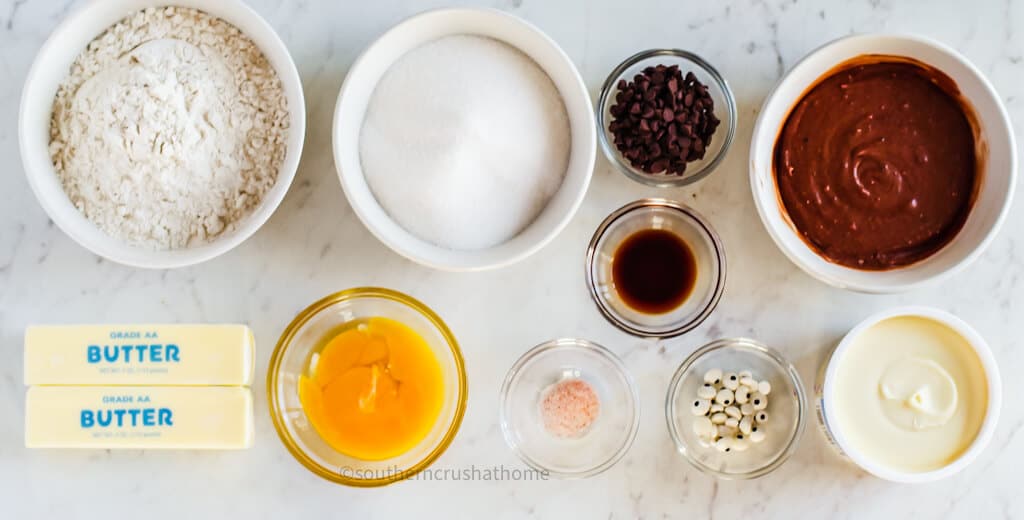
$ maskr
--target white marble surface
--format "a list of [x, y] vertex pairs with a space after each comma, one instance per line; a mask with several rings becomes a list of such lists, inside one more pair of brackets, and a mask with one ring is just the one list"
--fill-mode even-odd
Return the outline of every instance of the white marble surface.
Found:
[[[202, 266], [172, 271], [141, 271], [99, 260], [56, 230], [30, 193], [18, 159], [16, 120], [22, 79], [43, 39], [77, 1], [0, 0], [0, 152], [4, 165], [0, 183], [0, 518], [76, 517], [301, 518], [418, 515], [445, 517], [521, 516], [783, 518], [1024, 517], [1019, 468], [1024, 459], [1024, 406], [1018, 374], [1024, 372], [1024, 282], [1022, 208], [1017, 203], [1004, 229], [981, 260], [943, 285], [900, 296], [869, 296], [839, 291], [813, 280], [789, 263], [770, 241], [756, 215], [747, 182], [746, 159], [751, 128], [763, 97], [782, 72], [808, 51], [837, 36], [864, 31], [912, 31], [938, 38], [963, 52], [987, 74], [1006, 103], [1019, 134], [1024, 125], [1024, 1], [737, 1], [495, 0], [488, 4], [517, 14], [544, 28], [576, 62], [593, 93], [617, 61], [645, 47], [674, 46], [696, 51], [717, 66], [733, 86], [740, 106], [739, 133], [727, 160], [714, 175], [692, 188], [661, 192], [631, 183], [599, 157], [593, 183], [581, 211], [558, 239], [534, 257], [514, 267], [481, 274], [446, 274], [425, 269], [398, 257], [375, 240], [354, 217], [336, 180], [329, 144], [331, 113], [342, 78], [356, 54], [378, 34], [404, 17], [442, 1], [252, 0], [292, 50], [306, 89], [309, 118], [305, 156], [288, 197], [269, 223], [242, 247]], [[607, 473], [582, 481], [510, 482], [407, 482], [376, 490], [346, 489], [318, 479], [294, 461], [277, 439], [267, 415], [263, 376], [276, 337], [299, 309], [328, 292], [371, 283], [408, 292], [436, 308], [461, 340], [469, 369], [470, 401], [462, 431], [437, 465], [452, 468], [520, 464], [506, 446], [497, 427], [497, 392], [507, 367], [529, 346], [556, 336], [581, 336], [603, 343], [622, 355], [640, 385], [643, 416], [638, 438], [625, 459]], [[851, 326], [872, 311], [903, 303], [931, 304], [962, 316], [990, 340], [1006, 380], [1002, 420], [989, 450], [959, 477], [922, 486], [893, 485], [868, 476], [833, 455], [812, 421], [795, 456], [776, 473], [751, 482], [719, 482], [696, 471], [673, 452], [662, 412], [663, 395], [673, 369], [695, 347], [720, 336], [749, 335], [780, 348], [810, 381], [825, 351]], [[86, 452], [30, 451], [23, 447], [22, 333], [29, 322], [103, 322], [108, 321], [222, 321], [251, 323], [258, 337], [257, 442], [252, 450], [238, 453]], [[728, 286], [718, 311], [697, 331], [660, 344], [628, 337], [604, 322], [588, 298], [582, 274], [583, 252], [594, 228], [609, 211], [635, 198], [655, 194], [681, 198], [707, 215], [723, 237], [729, 258]]]

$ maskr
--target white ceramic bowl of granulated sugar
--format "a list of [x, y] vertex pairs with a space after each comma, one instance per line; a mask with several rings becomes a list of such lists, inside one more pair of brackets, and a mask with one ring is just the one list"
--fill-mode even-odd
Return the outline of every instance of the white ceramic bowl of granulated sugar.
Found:
[[[581, 204], [590, 181], [595, 160], [596, 138], [593, 110], [589, 94], [571, 59], [542, 31], [515, 16], [489, 9], [441, 9], [417, 15], [392, 28], [364, 51], [351, 68], [340, 91], [334, 119], [333, 142], [335, 162], [344, 191], [357, 216], [378, 239], [398, 253], [423, 265], [449, 271], [474, 271], [508, 266], [531, 255], [555, 238], [564, 229]], [[392, 161], [378, 148], [374, 158], [363, 157], [363, 132], [378, 85], [386, 85], [393, 66], [404, 74], [421, 67], [400, 67], [406, 55], [420, 57], [425, 45], [463, 36], [489, 38], [515, 50], [534, 62], [524, 69], [524, 76], [547, 74], [549, 97], [508, 94], [508, 105], [560, 96], [564, 112], [558, 137], [566, 148], [556, 173], [564, 175], [559, 183], [543, 184], [547, 181], [525, 171], [521, 183], [508, 164], [487, 162], [491, 159], [530, 162], [514, 154], [542, 141], [530, 134], [509, 143], [508, 156], [488, 156], [480, 163], [496, 165], [492, 168], [467, 169], [460, 156], [424, 157], [423, 165], [416, 163], [416, 153], [431, 151], [414, 135], [407, 138], [416, 150], [395, 164], [405, 162], [409, 168], [395, 168], [380, 175], [381, 165]], [[507, 183], [508, 194], [474, 179], [468, 186], [452, 176], [446, 176], [434, 186], [415, 177], [451, 164], [463, 178], [478, 170], [481, 177]], [[420, 98], [423, 91], [436, 87], [444, 70], [430, 70], [421, 77], [406, 78], [411, 87], [420, 89], [405, 96], [391, 84], [391, 98], [401, 103]], [[475, 52], [484, 45], [477, 38], [464, 49], [447, 48], [449, 55], [467, 59], [451, 70], [494, 69]], [[455, 124], [471, 127], [487, 117], [474, 119], [476, 114], [460, 114], [448, 119], [438, 118], [438, 132], [425, 132], [424, 139], [459, 141], [463, 136], [445, 134], [446, 125]], [[533, 184], [553, 186], [548, 199], [536, 198], [534, 215], [521, 210], [530, 203], [525, 194]], [[511, 226], [480, 205], [500, 205], [516, 198], [516, 208], [503, 213], [520, 222]], [[475, 143], [487, 141], [487, 132], [508, 132], [495, 124], [470, 136], [471, 145], [460, 145], [474, 161]], [[434, 113], [480, 103], [459, 96], [460, 103], [450, 103]], [[396, 198], [380, 191], [383, 185], [407, 191]], [[505, 111], [514, 127], [516, 110], [503, 105], [494, 108]], [[471, 209], [461, 221], [451, 204]], [[415, 125], [415, 118], [423, 114], [411, 114], [408, 119], [397, 117], [406, 127]], [[535, 111], [539, 105], [532, 101], [523, 111]], [[509, 235], [497, 242], [487, 243], [508, 230]], [[496, 82], [502, 78], [490, 78], [497, 89], [509, 87]], [[389, 214], [386, 205], [398, 210], [402, 215]], [[404, 186], [404, 174], [415, 189]], [[405, 210], [413, 204], [421, 214]], [[378, 127], [389, 131], [396, 127], [385, 124]], [[452, 193], [475, 194], [464, 199]], [[395, 154], [410, 149], [398, 145]], [[414, 194], [427, 200], [421, 205]], [[390, 113], [402, 117], [402, 109]], [[541, 153], [558, 152], [549, 147]], [[524, 78], [506, 78], [512, 83]]]
[[237, 28], [260, 49], [278, 75], [288, 107], [288, 131], [285, 156], [274, 183], [251, 212], [236, 223], [234, 229], [225, 232], [200, 245], [170, 250], [154, 250], [131, 245], [104, 232], [75, 207], [64, 190], [48, 151], [50, 125], [55, 95], [59, 86], [68, 75], [70, 66], [91, 41], [120, 20], [145, 8], [167, 6], [166, 0], [106, 0], [102, 2], [89, 2], [67, 17], [54, 31], [39, 52], [28, 74], [22, 95], [19, 118], [20, 151], [29, 184], [46, 212], [56, 225], [80, 245], [106, 259], [126, 265], [149, 268], [172, 268], [195, 264], [214, 258], [236, 247], [258, 230], [269, 218], [283, 199], [294, 177], [301, 153], [305, 128], [305, 106], [301, 82], [288, 50], [273, 29], [262, 17], [240, 0], [205, 1], [201, 0], [175, 0], [173, 6], [195, 8], [222, 19]]

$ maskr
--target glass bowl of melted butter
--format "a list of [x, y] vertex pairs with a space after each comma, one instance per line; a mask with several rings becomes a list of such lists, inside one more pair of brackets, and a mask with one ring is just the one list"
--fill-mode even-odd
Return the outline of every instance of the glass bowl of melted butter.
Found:
[[354, 288], [328, 296], [302, 311], [284, 331], [271, 359], [268, 374], [268, 399], [274, 426], [289, 452], [308, 469], [331, 482], [360, 487], [382, 486], [411, 477], [428, 467], [448, 448], [459, 428], [465, 411], [467, 396], [467, 381], [462, 355], [454, 336], [441, 319], [426, 305], [404, 294], [381, 288]]

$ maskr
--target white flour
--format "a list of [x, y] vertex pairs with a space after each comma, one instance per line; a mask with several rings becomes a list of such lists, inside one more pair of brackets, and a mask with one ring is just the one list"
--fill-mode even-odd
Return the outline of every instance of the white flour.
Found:
[[134, 245], [155, 249], [175, 249], [198, 245], [234, 228], [235, 223], [249, 215], [274, 183], [285, 154], [288, 119], [286, 102], [278, 76], [257, 47], [234, 27], [224, 21], [193, 9], [151, 8], [124, 19], [92, 42], [71, 67], [71, 73], [57, 92], [51, 126], [51, 155], [63, 186], [74, 205], [105, 232]]
[[566, 110], [558, 90], [544, 71], [529, 57], [509, 45], [485, 37], [462, 35], [443, 37], [406, 53], [384, 74], [372, 95], [360, 135], [360, 157], [367, 182], [377, 200], [396, 222], [411, 233], [440, 246], [458, 250], [486, 249], [511, 239], [532, 223], [561, 185], [568, 165], [571, 135]]

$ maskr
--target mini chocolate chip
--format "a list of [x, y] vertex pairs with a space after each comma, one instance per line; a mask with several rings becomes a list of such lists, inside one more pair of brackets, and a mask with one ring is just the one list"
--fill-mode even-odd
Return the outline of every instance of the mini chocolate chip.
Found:
[[683, 75], [677, 66], [656, 65], [647, 67], [631, 81], [619, 80], [616, 85], [615, 103], [609, 109], [612, 119], [608, 128], [613, 135], [613, 142], [623, 157], [635, 167], [647, 172], [681, 175], [685, 172], [687, 162], [703, 158], [707, 145], [720, 122], [713, 112], [714, 105], [706, 86], [700, 83], [691, 71]]
[[[679, 82], [678, 78], [673, 78], [667, 82], [667, 87], [670, 93], [674, 96], [677, 91], [678, 91], [679, 87]], [[621, 79], [620, 82], [621, 84]]]

